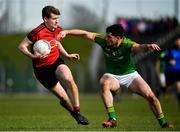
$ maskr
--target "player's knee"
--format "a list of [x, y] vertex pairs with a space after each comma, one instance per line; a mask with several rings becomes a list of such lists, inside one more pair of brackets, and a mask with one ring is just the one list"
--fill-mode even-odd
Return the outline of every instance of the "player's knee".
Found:
[[72, 85], [74, 83], [74, 79], [70, 76], [66, 76], [65, 75], [64, 80], [67, 85]]
[[151, 103], [156, 103], [158, 100], [156, 96], [151, 92], [147, 94], [146, 97]]
[[101, 90], [104, 91], [109, 90], [110, 86], [110, 80], [106, 78], [101, 78], [100, 80]]

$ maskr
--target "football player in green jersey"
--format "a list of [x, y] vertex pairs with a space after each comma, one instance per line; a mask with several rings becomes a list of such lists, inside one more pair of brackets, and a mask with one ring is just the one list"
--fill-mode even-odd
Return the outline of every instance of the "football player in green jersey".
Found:
[[121, 86], [125, 86], [132, 92], [140, 95], [146, 99], [149, 103], [152, 111], [157, 119], [159, 123], [162, 128], [171, 128], [175, 127], [172, 124], [168, 123], [164, 116], [161, 106], [160, 102], [154, 94], [149, 86], [138, 73], [135, 66], [132, 56], [133, 51], [134, 52], [159, 51], [162, 49], [156, 44], [139, 44], [129, 39], [124, 36], [124, 30], [120, 24], [115, 24], [106, 28], [106, 34], [104, 35], [86, 31], [77, 29], [67, 30], [62, 31], [59, 35], [59, 39], [63, 38], [67, 35], [81, 36], [95, 42], [102, 48], [105, 59], [106, 67], [106, 73], [100, 78], [101, 92], [102, 98], [108, 114], [109, 119], [101, 124], [105, 127], [114, 127], [117, 125], [116, 116], [113, 104], [113, 97], [112, 92], [118, 92]]

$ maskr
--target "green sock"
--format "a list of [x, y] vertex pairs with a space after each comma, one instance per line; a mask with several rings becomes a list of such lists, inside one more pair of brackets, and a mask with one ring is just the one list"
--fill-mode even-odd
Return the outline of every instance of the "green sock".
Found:
[[108, 107], [107, 110], [109, 118], [110, 119], [116, 120], [116, 116], [115, 111], [113, 105], [112, 107]]
[[159, 123], [161, 126], [162, 127], [166, 126], [167, 125], [167, 121], [164, 116], [162, 112], [161, 114], [158, 115], [158, 119]]

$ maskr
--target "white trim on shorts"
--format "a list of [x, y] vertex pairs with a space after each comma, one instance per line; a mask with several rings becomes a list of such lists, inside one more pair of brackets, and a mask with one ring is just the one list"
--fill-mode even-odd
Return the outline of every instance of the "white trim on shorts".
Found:
[[110, 76], [114, 78], [119, 82], [120, 86], [125, 86], [127, 89], [133, 81], [134, 80], [139, 77], [140, 77], [140, 75], [136, 70], [135, 72], [123, 75], [116, 75], [109, 73], [105, 73], [104, 75]]

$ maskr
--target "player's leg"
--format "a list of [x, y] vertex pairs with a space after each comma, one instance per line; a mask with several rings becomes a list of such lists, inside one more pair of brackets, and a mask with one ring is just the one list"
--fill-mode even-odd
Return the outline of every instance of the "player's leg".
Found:
[[104, 124], [101, 124], [105, 127], [115, 127], [117, 123], [116, 122], [116, 116], [113, 104], [113, 96], [111, 92], [115, 92], [115, 93], [119, 91], [120, 87], [118, 80], [117, 80], [111, 76], [105, 74], [105, 76], [104, 74], [100, 80], [101, 90], [101, 94], [103, 101], [104, 104], [106, 108], [108, 115], [109, 118], [108, 121], [102, 123]]
[[78, 123], [79, 124], [88, 125], [89, 123], [87, 119], [80, 114], [80, 110], [79, 95], [77, 86], [73, 78], [72, 74], [70, 70], [65, 64], [62, 64], [58, 66], [56, 70], [56, 76], [58, 80], [61, 80], [67, 85], [71, 92], [72, 96], [73, 112], [71, 113], [74, 118], [75, 118]]
[[177, 97], [179, 104], [179, 111], [180, 109], [180, 71], [165, 71], [166, 81], [167, 85], [169, 88], [169, 90], [173, 90], [175, 92], [175, 96]]
[[142, 96], [146, 99], [147, 99], [154, 114], [158, 120], [160, 125], [162, 126], [160, 127], [166, 127], [173, 128], [173, 125], [172, 124], [168, 124], [163, 114], [162, 110], [161, 105], [158, 99], [154, 94], [149, 86], [142, 78], [143, 77], [138, 76], [140, 77], [138, 77], [133, 81], [129, 87], [129, 90]]
[[150, 104], [150, 106], [151, 106], [155, 105], [153, 106], [157, 108], [158, 109], [152, 109], [154, 114], [157, 115], [158, 113], [162, 113], [162, 110], [160, 104], [158, 100], [155, 96], [154, 94], [147, 83], [141, 78], [143, 77], [139, 77], [137, 78], [133, 81], [129, 87], [129, 90], [133, 92], [134, 93], [136, 93], [142, 96], [148, 100]]
[[[80, 124], [86, 125], [88, 124], [88, 120], [80, 114], [79, 110], [79, 106], [76, 106], [79, 104], [78, 93], [77, 87], [73, 88], [72, 87], [69, 89], [75, 89], [74, 91], [75, 94], [77, 90], [77, 95], [75, 95], [77, 99], [76, 100], [78, 101], [72, 101], [75, 102], [76, 102], [73, 108], [71, 101], [66, 92], [60, 84], [59, 82], [61, 74], [62, 74], [62, 78], [65, 80], [68, 80], [69, 78], [73, 81], [71, 78], [72, 78], [72, 75], [69, 75], [68, 72], [65, 72], [64, 74], [63, 69], [61, 72], [61, 68], [57, 68], [58, 65], [64, 65], [62, 60], [58, 60], [52, 65], [47, 67], [41, 68], [35, 68], [34, 66], [34, 72], [37, 79], [39, 80], [42, 85], [48, 89], [53, 93], [60, 99], [60, 103], [64, 108], [68, 110], [75, 119], [79, 125]], [[65, 73], [66, 74], [67, 74], [66, 79], [63, 78]], [[68, 79], [68, 75], [70, 76]], [[67, 70], [71, 71], [68, 69], [67, 69]]]
[[73, 97], [73, 106], [79, 106], [79, 95], [77, 85], [76, 85], [70, 70], [65, 64], [62, 64], [58, 66], [56, 70], [56, 75], [59, 81], [60, 80], [61, 80], [67, 85], [71, 92]]
[[57, 98], [58, 96], [59, 101], [60, 99], [60, 104], [67, 110], [71, 113], [73, 110], [73, 108], [69, 98], [66, 92], [62, 86], [61, 86], [59, 82], [55, 85], [55, 86], [48, 90], [50, 90]]
[[60, 101], [60, 104], [63, 104], [63, 107], [67, 109], [70, 113], [73, 109], [71, 103], [68, 96], [67, 95], [65, 91], [59, 83], [54, 73], [56, 68], [56, 64], [54, 64], [48, 67], [42, 68], [35, 68], [34, 66], [34, 72], [36, 77], [43, 86], [45, 87], [58, 97]]

